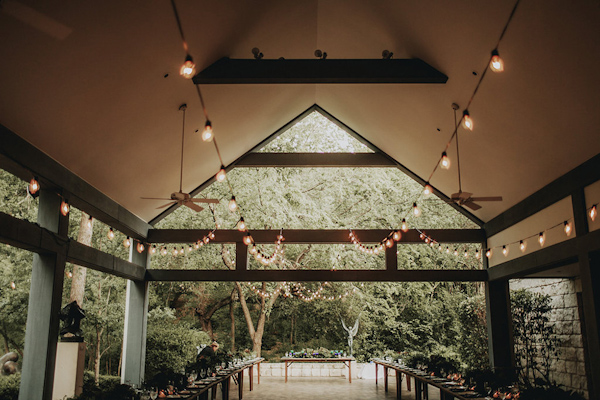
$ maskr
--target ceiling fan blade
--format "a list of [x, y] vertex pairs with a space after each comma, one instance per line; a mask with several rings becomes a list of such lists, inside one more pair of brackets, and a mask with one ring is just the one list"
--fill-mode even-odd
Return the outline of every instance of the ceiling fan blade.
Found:
[[140, 199], [144, 199], [157, 200], [164, 200], [168, 201], [173, 199], [167, 198], [158, 198], [144, 197], [140, 197]]
[[177, 203], [178, 202], [170, 202], [168, 203], [167, 203], [163, 205], [156, 208], [156, 209], [160, 209], [164, 208], [168, 206], [170, 206]]
[[191, 202], [187, 201], [186, 202], [182, 203], [189, 208], [197, 212], [199, 212], [203, 210], [204, 208], [197, 205]]
[[472, 201], [467, 201], [463, 203], [463, 205], [475, 211], [476, 210], [478, 210], [483, 207], [477, 204]]
[[214, 199], [196, 198], [192, 198], [188, 200], [188, 201], [200, 203], [219, 203], [219, 201], [218, 199]]
[[491, 196], [489, 197], [474, 197], [470, 199], [473, 201], [501, 201], [503, 200], [502, 196]]
[[458, 193], [453, 193], [450, 198], [453, 200], [466, 199], [470, 198], [472, 195], [472, 193], [466, 192], [456, 192]]

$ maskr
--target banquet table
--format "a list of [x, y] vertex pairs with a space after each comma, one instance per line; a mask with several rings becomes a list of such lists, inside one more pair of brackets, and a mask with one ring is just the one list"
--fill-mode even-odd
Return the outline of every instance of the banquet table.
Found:
[[415, 400], [427, 400], [429, 397], [429, 387], [430, 385], [440, 390], [440, 400], [447, 400], [455, 399], [464, 400], [470, 400], [475, 399], [484, 400], [485, 396], [476, 393], [467, 389], [461, 390], [462, 387], [456, 383], [443, 378], [432, 376], [426, 373], [383, 360], [377, 359], [372, 360], [376, 365], [376, 383], [377, 385], [378, 371], [377, 366], [380, 365], [384, 368], [384, 385], [385, 391], [387, 391], [388, 379], [388, 370], [391, 369], [395, 371], [396, 375], [396, 379], [397, 399], [401, 399], [401, 374], [406, 375], [407, 381], [407, 387], [410, 391], [410, 378], [414, 380], [415, 396]]
[[178, 395], [168, 396], [165, 398], [176, 398], [190, 400], [201, 400], [216, 399], [219, 384], [221, 385], [222, 397], [223, 400], [228, 400], [230, 383], [232, 378], [236, 380], [238, 385], [238, 397], [240, 400], [243, 398], [244, 370], [248, 369], [249, 390], [253, 391], [253, 377], [254, 367], [257, 366], [257, 384], [260, 384], [260, 364], [265, 358], [257, 358], [248, 361], [241, 365], [229, 370], [224, 370], [220, 372], [209, 382], [201, 380], [194, 382], [194, 385], [187, 388], [185, 392]]
[[352, 381], [351, 376], [351, 362], [356, 360], [352, 357], [344, 357], [322, 358], [308, 358], [286, 357], [282, 357], [281, 361], [285, 363], [285, 382], [289, 381], [288, 380], [288, 366], [295, 362], [298, 363], [343, 363], [348, 367], [348, 371], [349, 383], [353, 382]]

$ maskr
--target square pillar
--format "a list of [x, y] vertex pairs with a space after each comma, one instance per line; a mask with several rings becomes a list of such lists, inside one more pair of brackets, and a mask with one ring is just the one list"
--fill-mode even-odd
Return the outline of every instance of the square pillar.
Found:
[[486, 314], [488, 333], [488, 343], [490, 362], [490, 366], [492, 370], [506, 376], [512, 376], [515, 372], [515, 363], [512, 320], [510, 300], [509, 285], [508, 281], [503, 280], [501, 281], [491, 281], [486, 283], [485, 296], [486, 294]]
[[[124, 325], [123, 352], [121, 383], [139, 386], [144, 381], [145, 366], [146, 338], [148, 303], [148, 281], [138, 282], [129, 280], [127, 284], [125, 318]], [[130, 248], [130, 262], [146, 267], [148, 263], [148, 254], [146, 249], [141, 253], [137, 252], [135, 244], [133, 242]]]
[[[23, 363], [19, 395], [19, 400], [50, 400], [52, 395], [59, 328], [59, 312], [61, 308], [63, 286], [66, 258], [64, 254], [34, 254], [28, 308]], [[38, 222], [41, 227], [65, 237], [66, 244], [66, 234], [68, 227], [68, 216], [64, 217], [60, 212], [61, 197], [52, 191], [41, 189], [40, 194], [38, 216]]]
[[597, 253], [587, 254], [581, 254], [579, 263], [582, 291], [582, 305], [584, 320], [583, 330], [585, 350], [588, 387], [590, 400], [600, 399], [600, 254]]

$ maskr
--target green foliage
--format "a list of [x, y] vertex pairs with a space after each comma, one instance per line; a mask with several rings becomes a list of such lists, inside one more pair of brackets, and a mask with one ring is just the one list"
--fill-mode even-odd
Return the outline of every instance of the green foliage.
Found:
[[525, 400], [545, 400], [549, 399], [556, 400], [584, 400], [584, 396], [580, 393], [570, 390], [566, 390], [554, 384], [549, 386], [543, 387], [534, 387], [525, 389], [521, 391], [521, 395], [520, 399]]
[[135, 393], [131, 387], [120, 383], [120, 376], [100, 375], [98, 384], [96, 386], [94, 374], [90, 372], [84, 372], [83, 391], [81, 395], [70, 400], [128, 400], [132, 399]]
[[186, 366], [194, 361], [197, 353], [196, 346], [209, 343], [210, 339], [206, 333], [195, 329], [185, 322], [177, 321], [174, 311], [168, 308], [156, 308], [149, 313], [148, 320], [148, 330], [146, 348], [146, 380], [148, 380], [158, 373], [163, 372], [168, 374], [179, 373], [185, 370]]
[[514, 339], [516, 364], [521, 383], [527, 387], [544, 386], [550, 385], [550, 366], [553, 358], [557, 358], [559, 351], [560, 339], [556, 336], [554, 324], [550, 322], [549, 315], [551, 311], [550, 296], [532, 292], [524, 289], [520, 289], [511, 292], [511, 306], [513, 318]]
[[19, 373], [13, 375], [7, 376], [0, 376], [0, 399], [5, 400], [17, 400], [18, 398], [21, 374]]
[[456, 348], [460, 355], [463, 363], [466, 370], [484, 370], [489, 367], [487, 328], [485, 306], [485, 299], [483, 295], [478, 295], [466, 299], [460, 303], [458, 311], [459, 322], [462, 327], [459, 336], [459, 346]]

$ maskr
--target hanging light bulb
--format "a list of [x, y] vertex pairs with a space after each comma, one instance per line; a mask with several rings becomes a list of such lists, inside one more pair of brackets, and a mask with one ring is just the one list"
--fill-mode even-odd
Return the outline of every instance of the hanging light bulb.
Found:
[[502, 249], [502, 252], [505, 257], [507, 257], [508, 256], [509, 250], [506, 246], [505, 244]]
[[201, 136], [203, 141], [207, 142], [211, 142], [212, 141], [214, 137], [211, 123], [208, 119], [205, 124], [205, 126]]
[[68, 201], [69, 200], [64, 199], [61, 203], [60, 209], [61, 213], [63, 216], [67, 216], [69, 214], [70, 208]]
[[157, 249], [156, 250], [156, 245], [153, 245], [150, 250], [150, 254], [152, 255], [156, 253]]
[[544, 246], [545, 242], [545, 232], [540, 232], [538, 237], [538, 241], [540, 245], [540, 246]]
[[388, 238], [385, 243], [386, 247], [391, 248], [393, 246], [394, 242], [391, 238]]
[[251, 243], [252, 245], [253, 240], [252, 235], [251, 237], [250, 233], [246, 233], [248, 234], [243, 238], [244, 245], [245, 243], [248, 247]]
[[29, 194], [35, 197], [36, 193], [39, 191], [40, 187], [38, 180], [37, 182], [37, 177], [33, 177], [30, 182], [28, 188]]
[[446, 152], [444, 151], [441, 158], [440, 163], [441, 168], [446, 169], [446, 170], [450, 168], [451, 163], [449, 157], [448, 157]]
[[191, 79], [195, 74], [195, 64], [193, 61], [192, 57], [188, 54], [185, 59], [185, 60], [180, 69], [180, 75], [187, 79]]
[[520, 240], [519, 246], [520, 250], [524, 253], [526, 250], [527, 245], [526, 241], [522, 240]]
[[129, 248], [131, 244], [131, 240], [129, 236], [127, 236], [127, 237], [123, 242], [123, 244], [125, 248]]
[[194, 248], [197, 250], [201, 247], [201, 243], [202, 242], [198, 241], [194, 244]]
[[208, 236], [204, 236], [206, 237], [203, 237], [203, 242], [204, 244], [208, 244], [210, 240]]
[[594, 221], [597, 215], [597, 210], [596, 206], [598, 205], [593, 205], [591, 209], [590, 210], [589, 215], [591, 220]]
[[401, 224], [401, 229], [403, 232], [407, 232], [408, 230], [408, 226], [406, 221], [403, 217]]
[[492, 55], [490, 63], [490, 69], [494, 72], [503, 72], [504, 70], [504, 65], [503, 61], [499, 55], [499, 54], [496, 48], [492, 51]]
[[87, 226], [90, 230], [92, 227], [93, 222], [93, 218], [91, 215], [88, 219], [87, 224]]
[[392, 235], [393, 240], [397, 242], [400, 241], [402, 236], [400, 231], [394, 231], [393, 236]]
[[164, 247], [161, 249], [161, 253], [163, 256], [167, 255], [168, 252], [166, 247]]
[[228, 207], [231, 212], [235, 212], [235, 211], [237, 208], [238, 207], [236, 201], [235, 196], [232, 196], [229, 202]]
[[492, 255], [492, 251], [491, 249], [487, 249], [486, 254], [485, 254], [487, 258], [490, 258]]
[[176, 247], [174, 247], [172, 253], [172, 254], [174, 257], [178, 256], [179, 253]]
[[469, 130], [472, 131], [473, 129], [473, 122], [472, 118], [471, 118], [468, 110], [464, 110], [463, 113], [463, 119], [462, 124], [464, 128]]
[[141, 242], [137, 244], [137, 249], [138, 253], [142, 253], [144, 251], [145, 247]]
[[475, 255], [476, 259], [479, 259], [480, 257], [480, 252], [477, 248]]
[[225, 168], [222, 164], [221, 167], [215, 177], [218, 182], [223, 182], [226, 178], [226, 173]]
[[241, 217], [237, 224], [237, 227], [238, 231], [242, 232], [246, 231], [247, 227], [246, 225], [243, 217]]
[[112, 228], [109, 228], [109, 230], [107, 234], [107, 236], [109, 240], [113, 240], [115, 236], [115, 234]]
[[466, 258], [470, 257], [469, 256], [468, 250], [466, 249], [465, 248], [464, 257]]
[[425, 198], [429, 198], [429, 196], [433, 193], [433, 189], [431, 185], [427, 182], [424, 188], [423, 194]]
[[16, 289], [16, 285], [14, 281], [11, 281], [11, 285], [10, 283], [11, 289], [15, 290]]
[[445, 251], [446, 251], [447, 254], [451, 253], [450, 252], [450, 250], [448, 246], [447, 246]]
[[457, 256], [458, 256], [458, 251], [456, 248], [454, 251], [454, 255]]
[[70, 271], [67, 272], [67, 277], [71, 279], [73, 277], [73, 273]]
[[570, 222], [566, 221], [564, 221], [564, 231], [566, 235], [566, 236], [570, 236], [572, 232], [572, 226]]
[[215, 237], [215, 235], [213, 231], [211, 231], [208, 235], [208, 236], [212, 241]]
[[179, 251], [179, 254], [183, 255], [184, 253], [185, 255], [185, 251], [183, 245]]
[[418, 207], [416, 203], [413, 203], [413, 213], [415, 217], [419, 217], [421, 215], [421, 211]]
[[255, 245], [253, 245], [252, 247], [251, 245], [249, 252], [254, 255], [255, 253], [256, 255], [258, 251]]

